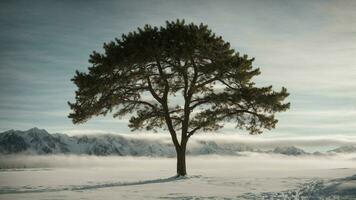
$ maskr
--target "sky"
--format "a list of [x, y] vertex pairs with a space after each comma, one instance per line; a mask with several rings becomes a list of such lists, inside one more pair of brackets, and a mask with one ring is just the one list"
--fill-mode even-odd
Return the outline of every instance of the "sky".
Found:
[[[134, 0], [126, 1], [53, 1], [1, 0], [0, 5], [0, 131], [15, 129], [23, 130], [35, 127], [43, 128], [51, 132], [58, 132], [71, 134], [86, 133], [130, 133], [126, 119], [114, 119], [110, 116], [93, 118], [84, 124], [74, 126], [67, 116], [70, 112], [67, 101], [73, 101], [76, 87], [70, 80], [74, 75], [75, 70], [86, 71], [89, 66], [88, 59], [92, 51], [102, 51], [102, 44], [147, 24], [158, 26], [164, 25], [166, 20], [184, 19], [188, 22], [207, 24], [217, 35], [221, 35], [237, 51], [255, 58], [254, 66], [260, 68], [262, 73], [255, 80], [258, 86], [273, 85], [277, 91], [284, 85], [290, 93], [291, 110], [277, 115], [279, 122], [275, 130], [267, 131], [260, 137], [283, 136], [294, 137], [339, 135], [356, 136], [356, 1], [303, 0], [297, 1], [268, 0], [254, 1], [202, 1], [194, 0], [190, 1], [156, 0], [138, 1]], [[247, 134], [246, 132], [234, 129], [234, 124], [227, 124], [219, 133]]]

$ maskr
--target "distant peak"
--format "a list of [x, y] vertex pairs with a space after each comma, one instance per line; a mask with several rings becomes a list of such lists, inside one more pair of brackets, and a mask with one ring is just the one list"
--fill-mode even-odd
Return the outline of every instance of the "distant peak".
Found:
[[45, 133], [49, 133], [44, 129], [40, 129], [36, 127], [34, 127], [30, 129], [25, 132], [36, 132]]
[[5, 131], [5, 133], [10, 132], [15, 132], [15, 130], [14, 129], [10, 129], [10, 130]]

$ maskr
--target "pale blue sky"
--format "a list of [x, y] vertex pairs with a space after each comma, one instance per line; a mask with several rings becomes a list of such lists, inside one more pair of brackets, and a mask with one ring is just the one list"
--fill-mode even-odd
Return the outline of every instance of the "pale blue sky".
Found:
[[[269, 131], [267, 135], [281, 136], [328, 135], [332, 134], [345, 135], [356, 135], [356, 1], [329, 1], [325, 0], [315, 1], [265, 1], [175, 1], [171, 0], [139, 1], [43, 1], [23, 1], [1, 0], [0, 8], [0, 131], [11, 129], [27, 129], [35, 126], [54, 132], [80, 133], [99, 132], [107, 132], [125, 133], [129, 132], [125, 119], [95, 118], [82, 125], [73, 125], [66, 115], [70, 112], [66, 102], [73, 100], [75, 88], [70, 80], [73, 76], [76, 69], [83, 71], [88, 67], [88, 56], [94, 50], [101, 51], [103, 43], [146, 24], [163, 25], [166, 20], [184, 19], [188, 22], [205, 23], [216, 33], [231, 43], [237, 51], [256, 58], [255, 66], [261, 67], [262, 74], [256, 80], [259, 85], [274, 85], [277, 90], [282, 86], [287, 87], [292, 95], [288, 98], [292, 105], [291, 110], [286, 113], [278, 115], [280, 121], [275, 130]], [[241, 133], [241, 131], [232, 129], [232, 125], [228, 124], [221, 132], [232, 132]]]

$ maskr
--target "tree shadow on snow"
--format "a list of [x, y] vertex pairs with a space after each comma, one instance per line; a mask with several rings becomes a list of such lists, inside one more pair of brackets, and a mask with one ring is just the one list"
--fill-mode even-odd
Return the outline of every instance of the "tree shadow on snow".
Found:
[[77, 191], [88, 190], [105, 188], [116, 187], [133, 186], [137, 185], [156, 184], [161, 183], [172, 182], [191, 178], [200, 177], [198, 176], [192, 176], [186, 177], [172, 176], [172, 177], [156, 179], [139, 181], [133, 182], [122, 182], [104, 183], [100, 184], [82, 185], [71, 185], [63, 187], [57, 188], [47, 188], [42, 186], [38, 187], [29, 187], [29, 186], [17, 188], [7, 187], [0, 188], [0, 194], [7, 194], [28, 193], [35, 193], [50, 192], [71, 191]]
[[112, 183], [93, 185], [84, 185], [86, 186], [73, 187], [72, 191], [73, 190], [86, 190], [103, 188], [112, 187], [130, 186], [141, 185], [150, 184], [163, 183], [177, 181], [189, 178], [190, 177], [186, 177], [172, 176], [172, 177], [156, 179], [142, 181], [132, 182], [122, 182]]

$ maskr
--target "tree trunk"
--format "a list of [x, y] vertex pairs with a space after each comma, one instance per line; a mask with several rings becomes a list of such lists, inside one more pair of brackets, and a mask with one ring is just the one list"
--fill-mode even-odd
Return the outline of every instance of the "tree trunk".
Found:
[[175, 151], [177, 151], [177, 176], [185, 176], [187, 174], [186, 171], [186, 161], [185, 163], [186, 150], [185, 146], [183, 146]]

